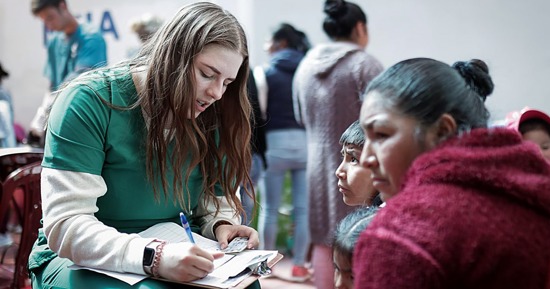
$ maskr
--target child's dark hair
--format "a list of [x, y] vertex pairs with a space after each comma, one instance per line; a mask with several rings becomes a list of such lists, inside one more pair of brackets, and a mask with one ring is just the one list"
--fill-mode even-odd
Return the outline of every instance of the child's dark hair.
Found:
[[364, 132], [361, 127], [358, 119], [357, 121], [353, 122], [344, 132], [341, 136], [340, 140], [340, 144], [345, 145], [351, 144], [352, 145], [363, 146], [365, 142], [365, 137]]
[[296, 29], [291, 25], [287, 23], [282, 23], [273, 33], [272, 40], [277, 41], [286, 40], [288, 48], [294, 49], [303, 53], [307, 52], [311, 47], [311, 45], [305, 33], [301, 31]]
[[534, 130], [538, 130], [540, 129], [545, 130], [550, 136], [550, 124], [545, 121], [541, 119], [535, 118], [531, 118], [533, 119], [528, 119], [520, 123], [518, 128], [519, 132], [523, 135], [528, 132]]
[[363, 207], [352, 212], [340, 221], [336, 229], [335, 238], [332, 250], [346, 256], [351, 260], [354, 248], [360, 235], [368, 226], [374, 218], [379, 209], [379, 208], [375, 206]]

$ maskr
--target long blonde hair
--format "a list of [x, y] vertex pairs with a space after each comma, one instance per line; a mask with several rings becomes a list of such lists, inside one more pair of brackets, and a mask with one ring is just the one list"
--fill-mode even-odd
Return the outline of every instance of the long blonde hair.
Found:
[[[149, 123], [146, 142], [147, 173], [153, 185], [155, 196], [159, 197], [158, 181], [160, 178], [164, 195], [168, 196], [166, 175], [169, 164], [174, 173], [173, 186], [175, 200], [185, 209], [191, 209], [190, 204], [185, 202], [185, 195], [189, 200], [190, 192], [188, 186], [189, 177], [193, 169], [199, 166], [203, 178], [204, 202], [213, 201], [219, 210], [219, 203], [215, 196], [215, 184], [221, 184], [224, 194], [231, 202], [238, 214], [243, 212], [242, 206], [236, 195], [238, 186], [252, 187], [249, 172], [251, 160], [250, 143], [251, 131], [250, 127], [251, 109], [246, 90], [249, 67], [247, 43], [244, 31], [234, 16], [215, 4], [203, 2], [186, 5], [178, 11], [172, 20], [166, 22], [152, 37], [130, 64], [135, 67], [147, 67], [147, 77], [143, 88], [139, 94], [136, 106], [141, 105]], [[243, 57], [243, 62], [234, 81], [228, 85], [223, 97], [196, 118], [188, 119], [188, 112], [195, 116], [195, 81], [193, 67], [195, 57], [209, 44], [215, 44], [239, 52]], [[173, 151], [169, 154], [167, 139], [174, 143]]]

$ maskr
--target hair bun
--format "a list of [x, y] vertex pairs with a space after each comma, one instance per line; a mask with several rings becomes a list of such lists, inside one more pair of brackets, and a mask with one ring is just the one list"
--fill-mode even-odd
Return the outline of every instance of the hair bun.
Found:
[[325, 3], [324, 8], [324, 12], [328, 15], [333, 18], [338, 18], [343, 15], [347, 12], [347, 8], [346, 3], [344, 0], [327, 0]]
[[468, 86], [473, 90], [485, 101], [487, 97], [493, 92], [494, 86], [493, 82], [489, 73], [489, 69], [486, 63], [481, 60], [477, 59], [473, 59], [466, 62], [462, 61], [456, 62], [451, 66], [458, 71], [460, 75], [464, 78]]

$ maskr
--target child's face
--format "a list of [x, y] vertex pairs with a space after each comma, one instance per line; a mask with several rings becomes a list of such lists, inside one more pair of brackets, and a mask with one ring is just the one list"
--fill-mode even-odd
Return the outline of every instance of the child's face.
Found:
[[369, 170], [361, 166], [359, 162], [361, 154], [362, 148], [363, 147], [351, 144], [344, 144], [341, 152], [343, 157], [342, 161], [338, 168], [336, 169], [335, 174], [338, 178], [338, 187], [343, 196], [343, 200], [348, 206], [371, 205], [376, 193], [373, 187]]
[[523, 139], [527, 141], [531, 141], [538, 145], [539, 146], [544, 157], [548, 160], [550, 160], [550, 136], [547, 131], [541, 128], [540, 129], [536, 129], [528, 131], [523, 134]]
[[334, 278], [335, 282], [335, 289], [354, 289], [354, 278], [352, 270], [352, 262], [348, 257], [334, 249], [333, 256], [333, 261], [335, 269], [335, 274]]

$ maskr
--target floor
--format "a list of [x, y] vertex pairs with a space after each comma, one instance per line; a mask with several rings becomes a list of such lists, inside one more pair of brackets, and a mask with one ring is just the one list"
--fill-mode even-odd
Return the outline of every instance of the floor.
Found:
[[260, 282], [262, 289], [278, 289], [282, 288], [289, 289], [313, 289], [315, 288], [311, 280], [303, 283], [296, 283], [288, 280], [292, 266], [291, 258], [286, 257], [274, 266], [272, 275], [266, 278], [266, 277], [260, 279]]
[[[290, 289], [313, 289], [315, 288], [311, 280], [303, 283], [296, 283], [289, 280], [292, 263], [290, 257], [284, 257], [279, 263], [274, 266], [272, 275], [260, 279], [260, 282], [262, 289], [277, 289], [281, 288]], [[4, 262], [4, 264], [0, 265], [0, 289], [9, 288], [13, 273], [14, 255], [16, 251], [15, 247], [11, 247], [7, 252]], [[13, 239], [16, 244], [19, 240], [19, 234], [12, 234]], [[30, 289], [30, 286], [25, 288], [26, 289]]]
[[[20, 234], [14, 233], [11, 234], [14, 244], [6, 248], [1, 248], [0, 253], [6, 252], [5, 256], [4, 261], [0, 266], [0, 289], [6, 289], [10, 287], [13, 274], [14, 266], [14, 257], [17, 251], [17, 245], [19, 241]], [[23, 288], [27, 289], [31, 289], [29, 281], [28, 284], [29, 286]]]

